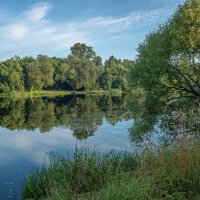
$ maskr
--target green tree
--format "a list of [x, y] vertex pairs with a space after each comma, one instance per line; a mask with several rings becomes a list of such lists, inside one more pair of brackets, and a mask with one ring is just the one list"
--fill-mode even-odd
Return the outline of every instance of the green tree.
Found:
[[53, 64], [51, 58], [50, 58], [47, 56], [42, 55], [38, 55], [37, 59], [37, 63], [38, 62], [41, 73], [43, 85], [44, 88], [48, 88], [46, 87], [53, 85], [54, 81], [53, 77], [54, 71]]
[[130, 80], [134, 86], [139, 86], [144, 88], [148, 93], [153, 93], [159, 97], [165, 95], [171, 97], [194, 96], [200, 96], [200, 63], [199, 65], [200, 41], [199, 34], [200, 28], [199, 24], [200, 18], [200, 2], [196, 0], [188, 0], [183, 5], [179, 6], [172, 18], [165, 24], [152, 33], [148, 34], [144, 42], [139, 45], [138, 50], [138, 56], [136, 61], [136, 65], [132, 68], [131, 76]]
[[19, 61], [20, 59], [19, 57], [15, 57], [15, 58], [10, 59], [1, 63], [0, 64], [0, 92], [7, 93], [5, 92], [18, 91], [23, 91], [24, 89], [23, 74], [23, 70], [21, 66]]
[[39, 65], [39, 63], [35, 61], [36, 62], [29, 63], [26, 68], [27, 74], [27, 89], [31, 90], [32, 91], [33, 89], [40, 90], [42, 89], [44, 85], [43, 86], [42, 76]]
[[82, 59], [78, 57], [73, 56], [69, 56], [68, 59], [68, 64], [70, 69], [68, 75], [69, 73], [68, 84], [70, 85], [76, 89], [80, 89], [89, 90], [95, 87], [97, 78], [97, 71], [98, 69], [94, 62], [88, 59]]
[[92, 47], [88, 46], [84, 43], [77, 43], [73, 45], [70, 49], [71, 51], [71, 55], [72, 55], [78, 58], [83, 59], [87, 59], [92, 60], [96, 57], [96, 53], [94, 52]]
[[19, 61], [22, 68], [23, 68], [23, 73], [22, 71], [23, 75], [23, 77], [24, 81], [23, 79], [25, 90], [26, 90], [30, 89], [28, 87], [28, 76], [27, 67], [29, 64], [34, 62], [35, 60], [34, 58], [30, 56], [27, 56], [21, 59], [19, 60], [21, 61]]
[[169, 27], [170, 25], [170, 32], [173, 39], [171, 44], [172, 51], [170, 59], [171, 68], [176, 74], [175, 87], [180, 90], [181, 90], [183, 94], [188, 93], [189, 95], [200, 96], [200, 0], [187, 0], [183, 5], [178, 8], [170, 22]]
[[124, 90], [127, 90], [128, 88], [128, 78], [127, 80], [128, 74], [133, 64], [133, 61], [130, 61], [126, 60], [122, 61], [119, 59], [117, 59], [113, 56], [112, 56], [107, 60], [105, 62], [105, 69], [104, 73], [102, 73], [100, 81], [100, 83], [104, 88], [109, 90], [112, 88], [116, 88]]
[[37, 59], [36, 60], [32, 62], [27, 64], [26, 69], [26, 77], [27, 87], [29, 90], [33, 90], [34, 89], [39, 90], [47, 88], [52, 85], [53, 85], [54, 81], [54, 69], [52, 61], [49, 57], [41, 55], [38, 55]]

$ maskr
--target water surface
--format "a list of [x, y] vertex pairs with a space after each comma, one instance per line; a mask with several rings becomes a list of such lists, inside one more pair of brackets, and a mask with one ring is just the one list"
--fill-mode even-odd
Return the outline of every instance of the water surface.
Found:
[[0, 199], [21, 199], [21, 189], [24, 177], [28, 175], [33, 166], [41, 166], [44, 162], [48, 163], [49, 159], [49, 154], [62, 155], [72, 159], [75, 146], [83, 147], [101, 152], [108, 152], [114, 149], [117, 151], [134, 151], [135, 146], [131, 144], [128, 130], [133, 124], [133, 119], [132, 112], [129, 111], [125, 97], [115, 97], [103, 96], [99, 97], [93, 96], [69, 96], [52, 98], [48, 97], [39, 98], [15, 99], [0, 99]]

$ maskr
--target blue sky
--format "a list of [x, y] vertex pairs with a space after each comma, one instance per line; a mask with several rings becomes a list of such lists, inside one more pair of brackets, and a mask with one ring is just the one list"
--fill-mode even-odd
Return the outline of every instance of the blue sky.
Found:
[[13, 56], [18, 55], [22, 57], [28, 55], [36, 56], [38, 54], [43, 54], [51, 56], [65, 57], [69, 54], [71, 46], [77, 42], [83, 42], [92, 47], [98, 55], [102, 56], [104, 60], [113, 55], [119, 58], [125, 58], [134, 59], [137, 53], [136, 49], [139, 42], [142, 42], [148, 32], [153, 30], [161, 23], [165, 21], [175, 10], [178, 4], [183, 3], [183, 0], [53, 0], [47, 1], [25, 0], [1, 0], [0, 7], [0, 60], [4, 60]]

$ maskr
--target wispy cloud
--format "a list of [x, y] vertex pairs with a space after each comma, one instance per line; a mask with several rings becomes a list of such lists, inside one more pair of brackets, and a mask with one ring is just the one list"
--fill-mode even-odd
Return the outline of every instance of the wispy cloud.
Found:
[[85, 22], [82, 23], [82, 25], [91, 26], [96, 26], [100, 28], [104, 27], [113, 26], [117, 26], [123, 28], [134, 24], [140, 22], [145, 22], [155, 20], [156, 18], [161, 16], [161, 10], [153, 10], [155, 11], [145, 12], [133, 12], [128, 15], [124, 17], [98, 17], [90, 19]]
[[24, 11], [24, 15], [23, 13], [24, 17], [30, 19], [28, 20], [39, 21], [43, 19], [44, 19], [50, 10], [51, 9], [51, 5], [47, 3], [40, 3], [36, 4], [29, 10], [25, 12]]
[[76, 42], [84, 42], [91, 45], [94, 44], [101, 43], [105, 40], [107, 42], [109, 37], [114, 39], [115, 34], [123, 33], [130, 30], [137, 29], [138, 26], [144, 26], [151, 21], [155, 21], [162, 17], [168, 11], [162, 10], [155, 10], [147, 12], [133, 12], [123, 17], [115, 17], [111, 16], [105, 17], [99, 16], [88, 19], [84, 21], [68, 21], [60, 23], [50, 21], [48, 17], [49, 13], [54, 7], [48, 3], [37, 3], [27, 10], [17, 15], [19, 16], [10, 16], [6, 25], [0, 25], [0, 58], [3, 59], [13, 56], [15, 54], [22, 56], [29, 55], [35, 55], [41, 53], [47, 54], [49, 53], [65, 51]]

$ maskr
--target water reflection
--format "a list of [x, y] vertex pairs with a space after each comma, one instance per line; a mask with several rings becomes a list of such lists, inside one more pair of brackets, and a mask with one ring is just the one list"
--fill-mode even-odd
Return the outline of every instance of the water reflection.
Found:
[[[134, 119], [134, 123], [130, 129], [129, 134], [130, 138], [133, 143], [142, 144], [152, 136], [152, 133], [155, 139], [156, 131], [160, 137], [160, 141], [170, 141], [170, 138], [176, 138], [182, 128], [180, 126], [180, 118], [184, 120], [185, 131], [191, 130], [193, 134], [195, 128], [199, 133], [200, 110], [200, 106], [189, 99], [184, 99], [169, 102], [162, 97], [158, 98], [156, 96], [144, 95], [140, 90], [132, 94], [119, 97], [105, 96], [91, 96], [83, 95], [58, 97], [54, 98], [48, 97], [20, 99], [0, 99], [0, 126], [12, 130], [23, 130], [34, 131], [39, 129], [40, 133], [45, 133], [50, 132], [55, 127], [59, 127], [65, 129], [69, 129], [74, 137], [79, 140], [82, 140], [94, 135], [98, 128], [102, 126], [104, 120], [110, 125], [114, 126], [119, 122], [123, 120], [129, 120]], [[175, 118], [175, 113], [180, 117]], [[194, 127], [188, 127], [192, 125]]]
[[102, 96], [104, 97], [86, 96], [81, 95], [79, 96], [69, 96], [53, 98], [46, 97], [30, 99], [31, 98], [23, 99], [0, 99], [0, 126], [4, 127], [11, 130], [31, 130], [33, 131], [39, 128], [40, 132], [43, 133], [51, 131], [53, 127], [63, 126], [68, 128], [72, 130], [73, 134], [76, 138], [80, 140], [88, 138], [90, 136], [94, 135], [98, 127], [102, 125], [104, 117], [109, 124], [115, 125], [119, 121], [123, 119], [127, 120], [132, 118], [130, 113], [126, 105], [125, 97], [120, 97]]
[[[134, 114], [134, 124], [130, 130], [130, 137], [131, 141], [136, 143], [141, 144], [145, 141], [151, 141], [149, 142], [159, 143], [159, 145], [170, 145], [177, 142], [181, 138], [191, 138], [195, 139], [199, 138], [200, 134], [200, 104], [198, 99], [186, 98], [175, 98], [170, 100], [169, 96], [158, 96], [152, 93], [148, 94], [141, 94], [141, 91], [134, 94], [136, 95], [129, 96], [128, 101], [129, 108]], [[151, 138], [155, 138], [156, 136], [156, 140]]]
[[121, 151], [127, 150], [132, 152], [139, 147], [134, 144], [144, 145], [147, 140], [155, 144], [170, 143], [172, 139], [180, 137], [180, 131], [184, 130], [187, 135], [190, 129], [189, 135], [199, 133], [200, 123], [200, 108], [191, 101], [174, 101], [167, 104], [160, 100], [143, 95], [139, 91], [132, 94], [120, 97], [102, 96], [87, 96], [82, 95], [76, 96], [68, 96], [52, 98], [50, 97], [17, 99], [0, 99], [0, 176], [0, 199], [6, 199], [9, 195], [16, 196], [16, 199], [21, 199], [20, 194], [20, 189], [24, 176], [29, 173], [33, 166], [41, 166], [45, 157], [51, 150], [57, 155], [66, 155], [72, 157], [76, 143], [80, 147], [85, 147], [91, 149], [95, 149], [101, 152], [108, 152], [114, 149]]
[[6, 198], [21, 200], [21, 185], [25, 176], [29, 173], [33, 166], [41, 166], [44, 161], [48, 162], [48, 154], [52, 151], [57, 155], [63, 155], [69, 158], [73, 156], [74, 149], [75, 145], [93, 150], [94, 148], [100, 152], [108, 152], [113, 149], [121, 151], [135, 149], [130, 145], [128, 130], [133, 123], [131, 115], [127, 105], [127, 101], [125, 96], [121, 97], [116, 97], [104, 96], [100, 97], [90, 96], [69, 96], [53, 98], [47, 97], [40, 98], [14, 99], [0, 99], [0, 175], [0, 199], [8, 199]]

